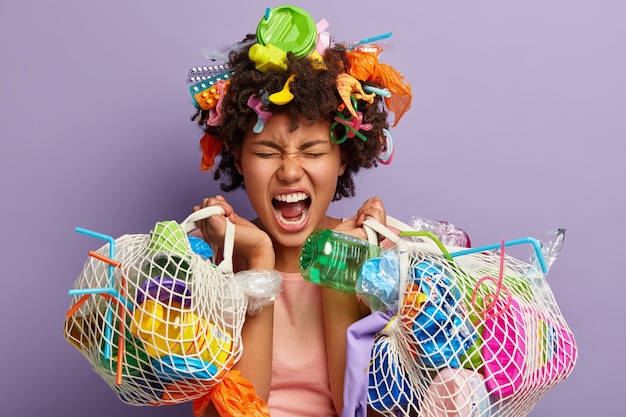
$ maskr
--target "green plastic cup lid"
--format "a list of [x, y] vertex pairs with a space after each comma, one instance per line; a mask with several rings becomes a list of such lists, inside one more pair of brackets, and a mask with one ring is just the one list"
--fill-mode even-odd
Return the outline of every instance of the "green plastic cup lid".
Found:
[[315, 47], [317, 39], [317, 30], [316, 25], [312, 17], [304, 10], [296, 6], [279, 6], [268, 11], [258, 24], [256, 34], [258, 42], [262, 45], [272, 44], [285, 52], [291, 51], [298, 57], [303, 57], [308, 55]]

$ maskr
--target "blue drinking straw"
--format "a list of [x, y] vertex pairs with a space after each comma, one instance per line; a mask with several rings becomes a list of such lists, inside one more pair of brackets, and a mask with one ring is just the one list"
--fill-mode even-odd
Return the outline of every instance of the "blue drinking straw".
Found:
[[373, 93], [374, 93], [380, 96], [387, 98], [391, 96], [391, 92], [387, 89], [383, 89], [367, 85], [364, 85], [363, 88], [366, 92]]
[[[111, 305], [109, 302], [107, 309], [105, 320], [105, 337], [104, 356], [107, 360], [111, 358], [112, 323], [112, 310]], [[100, 239], [107, 241], [109, 244], [109, 258], [113, 261], [115, 254], [115, 240], [113, 237], [82, 228], [76, 226], [75, 230], [76, 232]], [[117, 293], [114, 288], [114, 265], [109, 264], [108, 268], [109, 288], [104, 290], [111, 290]], [[111, 291], [102, 291], [106, 293]]]
[[[531, 237], [526, 238], [518, 239], [504, 242], [504, 246], [510, 246], [528, 243], [532, 245], [534, 249], [543, 273], [546, 274], [548, 271], [541, 249], [540, 243], [535, 239]], [[493, 244], [480, 247], [467, 249], [451, 253], [450, 252], [450, 256], [455, 257], [469, 254], [473, 253], [482, 252], [493, 250], [501, 248], [501, 244]]]
[[[452, 252], [448, 252], [445, 247], [436, 236], [432, 232], [424, 231], [401, 231], [399, 236], [419, 236], [428, 237], [436, 243], [446, 259], [451, 260], [456, 257], [476, 253], [489, 251], [502, 248], [502, 243], [494, 244]], [[544, 274], [547, 274], [548, 270], [544, 257], [541, 251], [541, 246], [538, 240], [531, 237], [523, 238], [504, 242], [504, 246], [510, 246], [529, 243], [533, 246], [537, 259]]]
[[388, 38], [392, 36], [392, 32], [388, 32], [382, 34], [367, 38], [361, 40], [355, 43], [354, 45], [359, 45], [371, 43], [380, 40]]

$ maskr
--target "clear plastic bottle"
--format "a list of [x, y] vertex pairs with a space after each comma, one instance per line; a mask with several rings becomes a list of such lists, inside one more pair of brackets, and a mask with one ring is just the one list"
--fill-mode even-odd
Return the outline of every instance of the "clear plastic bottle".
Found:
[[300, 256], [300, 272], [306, 280], [315, 284], [349, 293], [355, 293], [356, 284], [363, 263], [368, 259], [379, 256], [381, 250], [379, 246], [373, 245], [366, 241], [346, 234], [328, 229], [318, 229], [309, 235], [305, 241]]

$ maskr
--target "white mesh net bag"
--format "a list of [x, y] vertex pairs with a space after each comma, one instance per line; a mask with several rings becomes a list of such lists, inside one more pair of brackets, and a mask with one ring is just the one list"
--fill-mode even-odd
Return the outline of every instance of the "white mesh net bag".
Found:
[[232, 253], [234, 237], [234, 224], [227, 222], [223, 261], [216, 265], [211, 258], [211, 248], [201, 240], [187, 233], [195, 228], [194, 221], [223, 211], [215, 208], [206, 208], [192, 214], [180, 224], [173, 221], [158, 222], [149, 234], [128, 234], [116, 239], [83, 229], [76, 230], [108, 242], [99, 249], [91, 252], [70, 293], [72, 297], [71, 306], [66, 315], [64, 330], [65, 337], [90, 363], [94, 371], [101, 376], [123, 402], [133, 405], [164, 405], [189, 401], [200, 397], [217, 384], [240, 358], [242, 351], [241, 331], [248, 306], [249, 297], [235, 279], [232, 267]]
[[[396, 305], [387, 311], [390, 317], [385, 327], [375, 334], [368, 368], [367, 405], [386, 416], [454, 417], [516, 417], [528, 415], [543, 395], [570, 374], [576, 361], [577, 351], [574, 337], [558, 307], [552, 292], [545, 279], [547, 269], [539, 241], [530, 238], [472, 249], [443, 245], [432, 233], [417, 231], [392, 218], [388, 218], [388, 224], [400, 230], [400, 237], [373, 219], [366, 220], [371, 242], [374, 231], [396, 243], [394, 248], [384, 252], [384, 256], [397, 260], [398, 297]], [[507, 247], [528, 242], [534, 248], [534, 257], [527, 263], [506, 253]]]

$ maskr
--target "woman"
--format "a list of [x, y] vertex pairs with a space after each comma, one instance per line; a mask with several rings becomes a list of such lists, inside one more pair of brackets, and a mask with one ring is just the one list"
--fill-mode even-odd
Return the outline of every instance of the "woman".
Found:
[[[317, 228], [333, 229], [364, 238], [363, 222], [368, 215], [384, 223], [385, 210], [380, 198], [369, 198], [352, 218], [333, 218], [327, 214], [331, 202], [355, 195], [354, 175], [362, 169], [376, 167], [390, 149], [387, 110], [393, 108], [398, 120], [410, 104], [410, 89], [394, 69], [377, 63], [379, 49], [319, 47], [323, 37], [317, 34], [318, 48], [307, 52], [288, 50], [285, 42], [261, 45], [259, 38], [262, 31], [258, 29], [257, 36], [249, 35], [230, 53], [227, 73], [214, 85], [219, 94], [214, 107], [202, 108], [194, 118], [206, 131], [201, 143], [204, 155], [203, 169], [212, 168], [214, 155], [220, 154], [214, 179], [221, 180], [223, 192], [244, 188], [257, 217], [251, 221], [241, 218], [223, 195], [206, 198], [194, 210], [210, 206], [221, 206], [226, 213], [197, 223], [204, 239], [211, 244], [221, 245], [226, 216], [236, 224], [235, 255], [241, 262], [241, 269], [279, 270], [283, 278], [283, 291], [275, 303], [257, 315], [248, 317], [243, 332], [244, 353], [236, 367], [254, 386], [258, 395], [268, 403], [272, 416], [333, 416], [342, 414], [346, 329], [368, 312], [356, 296], [316, 286], [304, 280], [299, 271], [299, 257], [305, 239]], [[274, 9], [259, 23], [260, 27], [269, 19], [297, 13], [307, 18], [306, 12], [292, 6]], [[269, 63], [259, 58], [261, 46], [280, 57]], [[366, 89], [384, 94], [391, 89], [391, 100]], [[210, 406], [205, 415], [218, 415]], [[389, 82], [389, 74], [396, 78], [395, 83]]]

